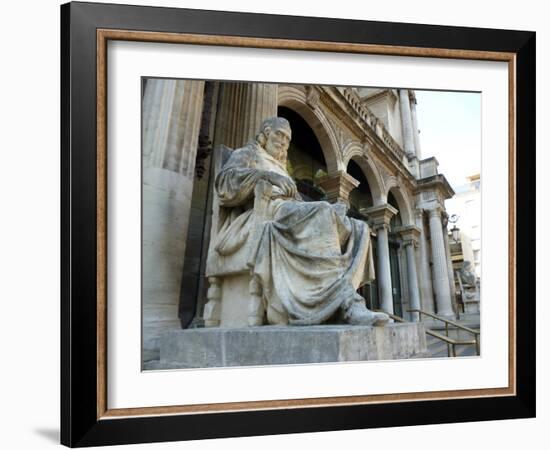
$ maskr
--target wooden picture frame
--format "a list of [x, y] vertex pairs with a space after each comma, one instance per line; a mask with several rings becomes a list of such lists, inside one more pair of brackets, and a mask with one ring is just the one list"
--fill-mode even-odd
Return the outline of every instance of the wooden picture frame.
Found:
[[[535, 277], [534, 264], [535, 232], [535, 33], [531, 32], [299, 17], [86, 3], [76, 2], [61, 6], [61, 120], [61, 202], [62, 208], [61, 225], [61, 443], [72, 447], [320, 431], [535, 417]], [[180, 405], [122, 410], [109, 409], [107, 404], [106, 317], [107, 231], [106, 227], [107, 133], [106, 102], [106, 45], [109, 40], [116, 40], [334, 52], [506, 61], [509, 68], [509, 273], [509, 386], [505, 388], [362, 396], [211, 404], [198, 406]]]

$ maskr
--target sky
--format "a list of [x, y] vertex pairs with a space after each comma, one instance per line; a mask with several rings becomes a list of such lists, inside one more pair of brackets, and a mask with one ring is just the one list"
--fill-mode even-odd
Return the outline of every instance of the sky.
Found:
[[415, 90], [417, 101], [418, 128], [420, 129], [420, 140], [422, 159], [435, 156], [439, 163], [439, 172], [445, 176], [453, 188], [467, 183], [466, 177], [480, 172], [481, 168], [481, 93], [473, 93], [433, 91], [425, 91]]

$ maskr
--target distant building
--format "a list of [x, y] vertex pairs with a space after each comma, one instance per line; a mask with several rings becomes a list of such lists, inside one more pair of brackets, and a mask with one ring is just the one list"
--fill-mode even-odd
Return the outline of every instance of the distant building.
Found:
[[477, 174], [467, 177], [468, 182], [455, 188], [455, 195], [446, 201], [446, 206], [447, 212], [450, 216], [457, 215], [456, 227], [460, 229], [458, 242], [454, 242], [452, 238], [452, 234], [450, 235], [451, 251], [453, 266], [456, 270], [461, 268], [463, 261], [469, 261], [472, 265], [477, 278], [481, 277], [481, 204], [480, 175]]

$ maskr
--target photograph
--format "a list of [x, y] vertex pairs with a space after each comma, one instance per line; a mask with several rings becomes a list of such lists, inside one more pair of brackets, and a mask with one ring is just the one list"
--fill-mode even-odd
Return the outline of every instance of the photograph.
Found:
[[380, 87], [362, 87], [142, 77], [141, 110], [142, 198], [141, 209], [141, 234], [142, 368], [148, 370], [325, 363], [423, 358], [475, 357], [480, 355], [481, 255], [481, 93]]

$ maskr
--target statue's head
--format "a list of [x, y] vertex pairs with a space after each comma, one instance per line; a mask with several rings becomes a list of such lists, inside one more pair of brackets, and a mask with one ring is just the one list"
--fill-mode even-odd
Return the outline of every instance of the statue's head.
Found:
[[291, 130], [289, 122], [285, 118], [279, 117], [274, 117], [264, 120], [261, 125], [260, 129], [256, 137], [256, 141], [273, 157], [281, 161], [286, 161], [287, 152], [291, 138]]
[[466, 259], [463, 263], [462, 267], [464, 271], [469, 272], [471, 269], [471, 262], [467, 260]]

